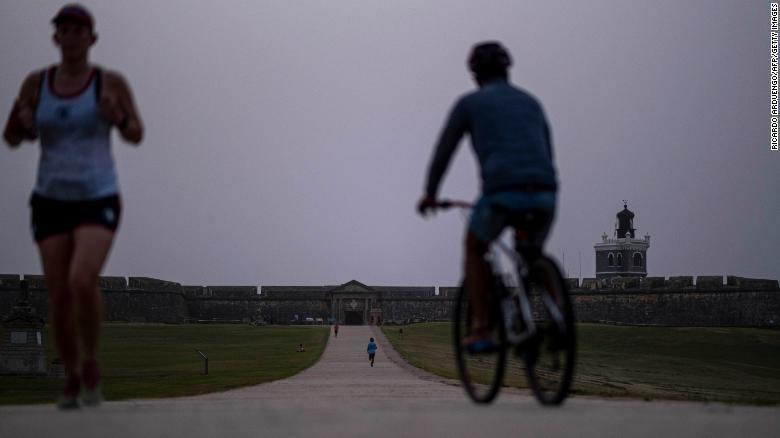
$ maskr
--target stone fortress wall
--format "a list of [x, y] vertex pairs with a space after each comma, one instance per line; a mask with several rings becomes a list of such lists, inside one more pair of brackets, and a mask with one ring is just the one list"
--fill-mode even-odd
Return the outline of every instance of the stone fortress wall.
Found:
[[[255, 322], [276, 324], [341, 322], [353, 324], [448, 320], [452, 314], [457, 287], [402, 287], [368, 286], [353, 280], [340, 286], [188, 286], [173, 282], [141, 277], [101, 277], [100, 285], [104, 292], [105, 320], [110, 321], [157, 323], [246, 323]], [[780, 327], [780, 288], [777, 280], [764, 280], [727, 276], [725, 283], [723, 276], [665, 277], [594, 279], [568, 279], [578, 321], [644, 325]], [[0, 275], [0, 319], [9, 314], [13, 306], [25, 295], [40, 317], [47, 318], [48, 306], [47, 292], [42, 275]], [[27, 283], [27, 292], [22, 290], [22, 279]]]

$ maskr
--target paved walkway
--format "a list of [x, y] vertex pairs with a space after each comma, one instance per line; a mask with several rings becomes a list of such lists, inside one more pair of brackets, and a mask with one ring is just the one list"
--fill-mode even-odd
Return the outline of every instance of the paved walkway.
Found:
[[[532, 398], [517, 391], [502, 392], [497, 402], [489, 406], [477, 406], [469, 402], [459, 387], [394, 362], [400, 360], [384, 338], [364, 327], [342, 327], [338, 338], [331, 337], [321, 360], [314, 366], [291, 378], [266, 384], [198, 397], [157, 400], [141, 400], [106, 403], [97, 409], [74, 412], [59, 412], [51, 405], [0, 407], [0, 437], [164, 437], [168, 438], [281, 436], [288, 437], [480, 437], [484, 436], [607, 437], [739, 437], [743, 436], [780, 437], [780, 409], [695, 403], [612, 400], [576, 397], [559, 409], [541, 408]], [[377, 337], [379, 347], [374, 368], [369, 366], [365, 349], [370, 336]]]
[[[360, 400], [379, 400], [383, 401], [404, 400], [463, 400], [464, 394], [460, 388], [453, 385], [442, 385], [436, 382], [423, 380], [389, 359], [388, 353], [397, 354], [385, 339], [380, 330], [373, 330], [368, 326], [340, 326], [339, 337], [334, 337], [332, 332], [325, 351], [317, 364], [291, 378], [252, 387], [243, 388], [220, 393], [209, 394], [191, 399], [214, 400], [258, 399], [267, 400], [317, 400], [334, 403], [353, 402]], [[377, 338], [379, 347], [375, 359], [374, 368], [369, 365], [366, 349], [370, 337]]]

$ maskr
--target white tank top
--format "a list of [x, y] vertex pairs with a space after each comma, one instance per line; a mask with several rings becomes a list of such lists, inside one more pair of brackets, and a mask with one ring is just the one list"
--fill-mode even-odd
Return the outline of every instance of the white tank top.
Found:
[[94, 69], [87, 83], [83, 89], [71, 95], [62, 95], [54, 93], [53, 82], [57, 67], [53, 67], [44, 73], [36, 113], [36, 123], [40, 140], [41, 152], [34, 192], [41, 196], [66, 201], [79, 201], [92, 200], [118, 194], [118, 185], [115, 166], [110, 147], [110, 124], [100, 116], [98, 101], [101, 73], [98, 69]]

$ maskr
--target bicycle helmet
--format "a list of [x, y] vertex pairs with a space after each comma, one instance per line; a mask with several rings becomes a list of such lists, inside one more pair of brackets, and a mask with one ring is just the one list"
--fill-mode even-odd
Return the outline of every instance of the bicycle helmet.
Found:
[[488, 41], [475, 45], [468, 61], [469, 69], [473, 72], [478, 74], [486, 72], [498, 72], [505, 71], [512, 63], [509, 53], [498, 41]]

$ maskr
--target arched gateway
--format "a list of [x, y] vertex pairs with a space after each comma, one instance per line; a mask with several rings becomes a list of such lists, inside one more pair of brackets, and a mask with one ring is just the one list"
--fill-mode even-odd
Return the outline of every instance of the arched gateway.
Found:
[[372, 288], [354, 280], [337, 287], [331, 291], [331, 302], [332, 314], [337, 322], [348, 325], [378, 324], [377, 317], [381, 320], [381, 308], [378, 307], [378, 292]]

